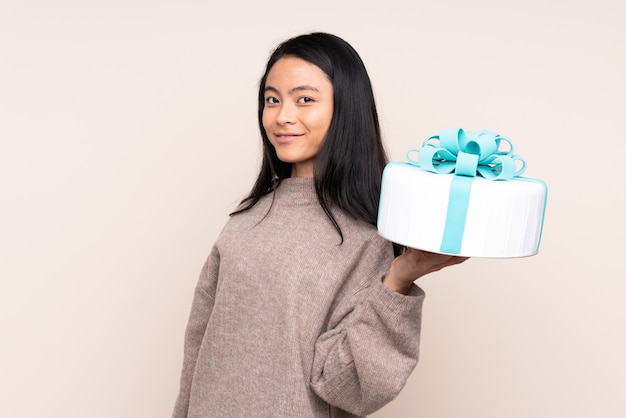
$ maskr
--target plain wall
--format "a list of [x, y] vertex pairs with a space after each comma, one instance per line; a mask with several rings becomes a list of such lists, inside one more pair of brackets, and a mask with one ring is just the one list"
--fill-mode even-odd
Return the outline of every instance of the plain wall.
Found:
[[184, 330], [198, 273], [230, 210], [252, 185], [259, 162], [259, 136], [256, 124], [256, 87], [272, 47], [290, 36], [319, 29], [343, 36], [361, 53], [373, 82], [386, 142], [392, 160], [403, 160], [406, 148], [420, 146], [423, 139], [445, 128], [489, 129], [508, 136], [528, 164], [526, 175], [546, 180], [550, 190], [541, 251], [536, 257], [506, 260], [478, 259], [419, 280], [426, 293], [420, 362], [401, 396], [374, 417], [482, 418], [626, 416], [626, 322], [624, 249], [626, 201], [625, 146], [626, 86], [626, 6], [622, 0], [570, 1], [545, 0], [327, 1], [308, 2], [111, 0], [83, 1], [3, 0], [0, 13], [0, 417], [169, 417], [177, 392]]

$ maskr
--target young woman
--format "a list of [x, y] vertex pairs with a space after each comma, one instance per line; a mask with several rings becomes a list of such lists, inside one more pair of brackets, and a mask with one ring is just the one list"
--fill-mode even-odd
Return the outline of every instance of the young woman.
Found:
[[330, 34], [316, 33], [299, 36], [282, 43], [271, 55], [260, 83], [258, 116], [264, 151], [260, 172], [252, 191], [228, 221], [208, 257], [197, 284], [186, 334], [181, 385], [173, 417], [361, 417], [382, 407], [399, 393], [417, 362], [423, 292], [413, 282], [417, 278], [465, 259], [398, 248], [394, 259], [394, 246], [377, 235], [376, 222], [382, 171], [387, 161], [382, 143], [373, 93], [367, 72], [357, 52], [343, 40]]

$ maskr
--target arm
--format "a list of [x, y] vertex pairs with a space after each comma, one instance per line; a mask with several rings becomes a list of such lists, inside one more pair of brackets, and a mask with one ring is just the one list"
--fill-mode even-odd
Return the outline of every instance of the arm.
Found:
[[[329, 329], [316, 342], [312, 376], [312, 387], [318, 395], [329, 403], [357, 415], [366, 415], [378, 410], [397, 396], [416, 365], [418, 358], [422, 308], [424, 292], [412, 282], [426, 274], [463, 261], [464, 259], [427, 253], [416, 250], [410, 250], [390, 262], [391, 255], [364, 254], [360, 260], [371, 260], [378, 268], [373, 270], [369, 286], [342, 302], [331, 318]], [[389, 272], [382, 271], [389, 266]]]
[[413, 285], [406, 296], [393, 291], [382, 285], [380, 275], [377, 283], [362, 291], [362, 298], [338, 324], [320, 337], [316, 342], [312, 376], [312, 388], [319, 396], [330, 404], [357, 415], [366, 415], [378, 410], [397, 396], [417, 363], [418, 356], [422, 303], [425, 295], [422, 290]]
[[216, 248], [214, 247], [203, 267], [196, 287], [191, 310], [185, 334], [184, 349], [184, 358], [180, 384], [180, 388], [172, 417], [175, 418], [182, 418], [187, 417], [191, 387], [193, 377], [196, 365], [196, 361], [210, 315], [213, 308], [215, 289], [219, 267], [219, 254]]

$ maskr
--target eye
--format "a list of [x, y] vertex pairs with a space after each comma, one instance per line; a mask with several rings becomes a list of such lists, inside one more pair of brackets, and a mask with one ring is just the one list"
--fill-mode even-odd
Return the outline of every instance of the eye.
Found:
[[267, 104], [278, 104], [279, 102], [279, 101], [276, 97], [270, 96], [269, 96], [265, 98], [266, 105]]
[[298, 99], [298, 103], [303, 104], [311, 103], [315, 101], [313, 98], [306, 96], [304, 96]]

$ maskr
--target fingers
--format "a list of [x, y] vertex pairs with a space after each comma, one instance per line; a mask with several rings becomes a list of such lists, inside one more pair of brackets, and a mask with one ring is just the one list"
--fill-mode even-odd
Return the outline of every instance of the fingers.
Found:
[[446, 267], [462, 263], [469, 259], [469, 257], [463, 257], [446, 254], [435, 253], [412, 248], [408, 248], [407, 251], [413, 258], [415, 263], [421, 264], [421, 268], [427, 272], [433, 272], [438, 271]]
[[437, 271], [447, 267], [465, 262], [468, 258], [468, 257], [449, 256], [447, 259], [433, 266], [434, 270], [432, 271]]
[[407, 252], [409, 252], [420, 261], [428, 261], [435, 265], [452, 265], [461, 263], [470, 258], [468, 257], [463, 257], [454, 255], [437, 253], [422, 250], [411, 248], [407, 248]]

